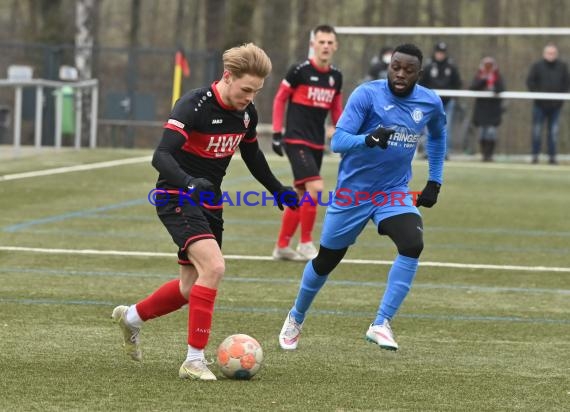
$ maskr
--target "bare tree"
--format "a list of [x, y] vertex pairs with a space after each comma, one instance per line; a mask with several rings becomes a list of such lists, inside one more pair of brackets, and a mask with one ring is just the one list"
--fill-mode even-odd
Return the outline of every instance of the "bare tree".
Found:
[[185, 0], [177, 0], [177, 4], [176, 11], [174, 28], [172, 44], [176, 46], [181, 46], [181, 39], [183, 31], [184, 25], [185, 10], [184, 8]]
[[[76, 5], [76, 21], [75, 48], [75, 66], [78, 71], [78, 77], [82, 80], [93, 78], [93, 50], [97, 36], [99, 0], [77, 0]], [[96, 121], [96, 119], [90, 119], [91, 111], [85, 109], [91, 105], [91, 95], [80, 93], [76, 101], [76, 112], [81, 113], [82, 136], [87, 137], [87, 133], [89, 129], [89, 120]]]
[[[139, 43], [140, 24], [141, 4], [141, 0], [131, 0], [131, 23], [129, 33], [129, 54], [127, 76], [126, 82], [127, 84], [128, 99], [126, 101], [128, 116], [129, 120], [134, 120], [136, 111], [136, 97], [135, 95], [137, 86], [138, 64], [138, 55], [137, 55]], [[126, 147], [134, 147], [134, 128], [129, 126], [126, 132]]]
[[300, 0], [298, 3], [298, 7], [296, 11], [297, 29], [298, 33], [295, 34], [296, 38], [295, 56], [299, 59], [307, 56], [309, 35], [312, 28], [310, 22], [309, 17], [311, 6], [311, 2], [307, 1]]
[[[484, 4], [483, 11], [483, 25], [487, 27], [495, 27], [499, 26], [500, 21], [501, 11], [500, 3], [496, 0], [486, 0]], [[498, 36], [490, 36], [488, 40], [487, 46], [488, 50], [496, 50], [498, 43]]]
[[[269, 91], [277, 90], [278, 86], [285, 74], [288, 67], [292, 62], [289, 61], [289, 49], [290, 39], [291, 13], [290, 0], [273, 0], [269, 6], [266, 1], [263, 11], [263, 27], [262, 42], [272, 61], [273, 69], [273, 73], [267, 80], [264, 87]], [[265, 92], [258, 97], [259, 107], [272, 107], [273, 92]], [[270, 110], [265, 110], [268, 120]]]
[[219, 50], [223, 48], [224, 40], [225, 15], [226, 7], [226, 0], [208, 0], [206, 3], [206, 48], [208, 51]]
[[99, 0], [77, 0], [76, 5], [76, 23], [75, 46], [75, 66], [78, 70], [80, 79], [88, 79], [92, 77], [92, 68], [93, 52], [97, 31], [97, 20], [99, 5]]
[[29, 22], [26, 33], [30, 41], [53, 44], [68, 44], [72, 42], [73, 34], [73, 25], [68, 23], [73, 21], [71, 17], [75, 10], [70, 5], [70, 0], [28, 0]]
[[228, 14], [229, 18], [227, 20], [227, 36], [225, 36], [224, 49], [238, 45], [247, 42], [251, 41], [251, 33], [253, 29], [253, 17], [256, 6], [256, 0], [233, 0], [228, 3]]

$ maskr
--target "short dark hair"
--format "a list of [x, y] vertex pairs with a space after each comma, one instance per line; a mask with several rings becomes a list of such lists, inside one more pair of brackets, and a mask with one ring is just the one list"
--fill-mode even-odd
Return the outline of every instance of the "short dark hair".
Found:
[[320, 25], [316, 26], [313, 30], [314, 35], [315, 34], [318, 32], [331, 33], [335, 35], [336, 37], [336, 32], [333, 26], [324, 24], [325, 25]]
[[394, 53], [398, 53], [397, 52], [417, 57], [419, 61], [420, 65], [420, 67], [422, 67], [423, 59], [423, 55], [420, 49], [414, 44], [409, 43], [405, 43], [398, 46], [394, 49]]

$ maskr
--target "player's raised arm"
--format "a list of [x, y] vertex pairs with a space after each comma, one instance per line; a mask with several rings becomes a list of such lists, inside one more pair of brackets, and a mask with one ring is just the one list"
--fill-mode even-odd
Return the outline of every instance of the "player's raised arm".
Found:
[[366, 147], [365, 140], [371, 131], [361, 130], [370, 107], [370, 97], [366, 85], [361, 85], [350, 95], [345, 108], [337, 123], [337, 127], [331, 142], [331, 148], [333, 152], [339, 153], [343, 153], [355, 148], [362, 148]]

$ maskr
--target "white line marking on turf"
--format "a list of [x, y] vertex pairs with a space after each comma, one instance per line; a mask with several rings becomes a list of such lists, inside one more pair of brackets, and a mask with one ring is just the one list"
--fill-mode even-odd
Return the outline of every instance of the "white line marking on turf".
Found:
[[[143, 157], [130, 158], [79, 165], [63, 167], [27, 172], [3, 175], [0, 176], [0, 182], [58, 174], [99, 169], [118, 166], [147, 162], [151, 160], [153, 156], [141, 156]], [[483, 168], [519, 170], [525, 170], [529, 169], [530, 165], [505, 163], [484, 164], [472, 162], [455, 162], [447, 165], [453, 167]], [[556, 171], [570, 169], [568, 166], [560, 166], [554, 167], [547, 165], [542, 166], [538, 165], [533, 165], [531, 170]], [[332, 156], [324, 159], [327, 163], [332, 162], [337, 163], [340, 157]], [[275, 156], [267, 156], [273, 161], [285, 161], [286, 159]], [[425, 163], [415, 159], [414, 164], [421, 165]], [[233, 157], [240, 157], [238, 155]]]
[[[175, 257], [175, 253], [131, 251], [107, 250], [79, 249], [56, 249], [9, 246], [0, 246], [0, 251], [23, 252], [29, 252], [53, 254], [103, 255], [104, 256], [121, 256], [144, 257]], [[479, 264], [436, 262], [420, 262], [420, 266], [431, 267], [440, 267], [470, 269], [505, 270], [514, 271], [549, 272], [565, 272], [570, 273], [570, 267], [523, 266], [511, 265]], [[267, 256], [235, 255], [224, 255], [224, 259], [234, 260], [274, 261], [273, 257]], [[345, 259], [340, 263], [379, 265], [392, 265], [394, 261], [378, 260], [354, 259]]]
[[0, 182], [36, 177], [80, 171], [85, 171], [133, 164], [146, 162], [150, 162], [153, 156], [144, 156], [142, 157], [120, 159], [95, 163], [71, 166], [40, 170], [35, 171], [11, 174], [0, 176]]

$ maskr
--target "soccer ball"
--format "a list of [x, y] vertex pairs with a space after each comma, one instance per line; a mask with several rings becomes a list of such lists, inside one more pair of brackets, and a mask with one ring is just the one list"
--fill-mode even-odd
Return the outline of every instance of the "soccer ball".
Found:
[[250, 336], [243, 334], [236, 334], [228, 337], [220, 344], [217, 350], [217, 362], [223, 374], [228, 378], [242, 380], [247, 380], [254, 376], [260, 368], [263, 358], [263, 352], [261, 347], [257, 340]]

